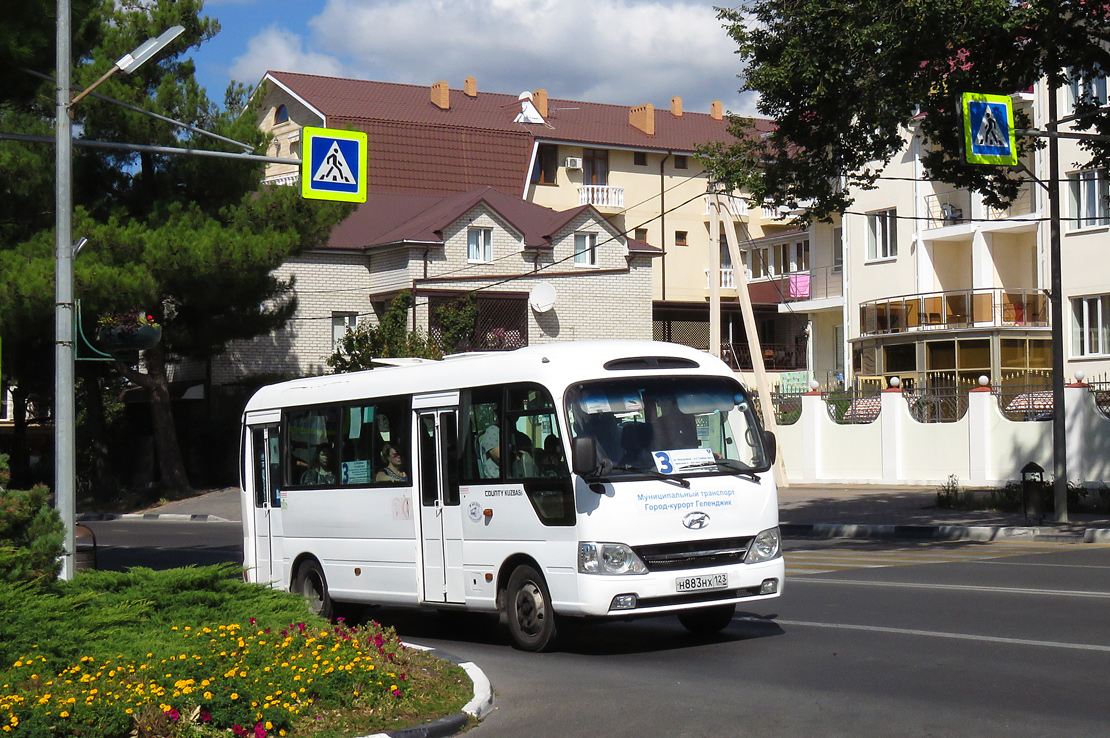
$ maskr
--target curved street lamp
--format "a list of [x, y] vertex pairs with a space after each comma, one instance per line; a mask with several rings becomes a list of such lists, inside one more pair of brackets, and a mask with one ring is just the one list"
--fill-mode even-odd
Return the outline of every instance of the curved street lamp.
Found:
[[72, 120], [70, 116], [72, 106], [118, 70], [130, 73], [156, 54], [183, 32], [183, 26], [174, 26], [155, 39], [150, 39], [119, 59], [107, 73], [75, 98], [71, 91], [71, 0], [57, 0], [56, 51], [56, 153], [55, 354], [56, 364], [55, 387], [55, 504], [65, 527], [65, 545], [59, 577], [68, 581], [75, 573], [76, 522], [74, 361], [75, 355], [73, 260], [76, 248], [72, 240]]

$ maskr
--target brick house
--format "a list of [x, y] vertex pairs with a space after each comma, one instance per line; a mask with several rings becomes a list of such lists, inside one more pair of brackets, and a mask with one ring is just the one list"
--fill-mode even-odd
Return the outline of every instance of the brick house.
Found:
[[[664, 108], [646, 104], [633, 107], [553, 98], [543, 88], [515, 95], [480, 91], [472, 76], [459, 89], [444, 82], [423, 86], [270, 71], [259, 84], [259, 128], [273, 135], [270, 156], [299, 158], [303, 126], [355, 129], [369, 134], [369, 191], [443, 195], [487, 187], [561, 212], [589, 203], [617, 230], [660, 249], [652, 268], [652, 337], [709, 350], [710, 263], [715, 248], [722, 252], [722, 356], [740, 370], [750, 368], [734, 273], [727, 249], [711, 242], [707, 175], [696, 153], [699, 145], [732, 140], [721, 104], [715, 101], [708, 113], [686, 110], [677, 95]], [[742, 197], [726, 197], [725, 224], [738, 235], [761, 340], [772, 353], [772, 370], [842, 371], [842, 281], [836, 248], [840, 238], [832, 226], [820, 223], [800, 233], [780, 211], [750, 207]], [[293, 185], [299, 180], [296, 164], [274, 164], [267, 167], [266, 182]], [[771, 129], [770, 121], [751, 119], [753, 136]]]
[[479, 318], [468, 349], [506, 350], [534, 343], [619, 336], [646, 339], [651, 337], [651, 263], [660, 250], [625, 236], [589, 204], [558, 212], [486, 187], [450, 195], [375, 193], [335, 230], [326, 246], [286, 262], [276, 274], [283, 279], [294, 275], [298, 312], [282, 332], [233, 345], [213, 366], [213, 380], [218, 383], [256, 374], [306, 374], [326, 371], [325, 360], [348, 327], [362, 320], [375, 321], [403, 289], [415, 296], [411, 326], [435, 332], [435, 307], [475, 291]]

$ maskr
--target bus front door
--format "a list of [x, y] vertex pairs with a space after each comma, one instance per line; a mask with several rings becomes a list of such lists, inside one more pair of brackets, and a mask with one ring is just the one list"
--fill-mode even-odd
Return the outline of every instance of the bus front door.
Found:
[[418, 409], [419, 479], [424, 595], [425, 601], [431, 603], [462, 603], [464, 599], [462, 548], [462, 528], [457, 460], [457, 414], [455, 409]]
[[279, 446], [279, 425], [252, 426], [251, 433], [252, 454], [254, 461], [254, 494], [255, 562], [258, 582], [271, 584], [279, 587], [283, 586], [284, 574], [280, 489], [281, 483]]

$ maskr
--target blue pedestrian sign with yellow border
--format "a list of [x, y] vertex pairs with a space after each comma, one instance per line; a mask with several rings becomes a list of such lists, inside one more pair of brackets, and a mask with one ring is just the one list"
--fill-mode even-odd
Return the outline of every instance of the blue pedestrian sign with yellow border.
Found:
[[966, 160], [971, 164], [1014, 165], [1018, 163], [1014, 125], [1012, 101], [1008, 96], [973, 93], [963, 93], [962, 98]]
[[362, 203], [367, 200], [367, 133], [311, 127], [305, 127], [302, 131], [301, 189], [303, 198]]

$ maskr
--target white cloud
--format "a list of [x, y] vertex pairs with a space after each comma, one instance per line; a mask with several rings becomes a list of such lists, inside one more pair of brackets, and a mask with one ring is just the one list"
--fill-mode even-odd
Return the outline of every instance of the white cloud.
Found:
[[232, 79], [247, 80], [254, 84], [270, 69], [333, 76], [344, 76], [343, 65], [335, 58], [326, 54], [304, 49], [303, 38], [284, 29], [271, 26], [248, 41], [247, 53], [235, 59], [229, 71]]
[[323, 10], [309, 21], [305, 37], [273, 26], [251, 39], [247, 52], [234, 61], [232, 77], [257, 81], [267, 68], [419, 84], [445, 80], [457, 88], [468, 75], [477, 78], [479, 90], [511, 93], [544, 87], [553, 97], [632, 105], [649, 102], [665, 108], [673, 95], [682, 96], [686, 110], [707, 112], [711, 101], [720, 99], [734, 113], [752, 113], [754, 98], [737, 94], [739, 63], [733, 44], [717, 19], [711, 0], [476, 0], [329, 0]]

